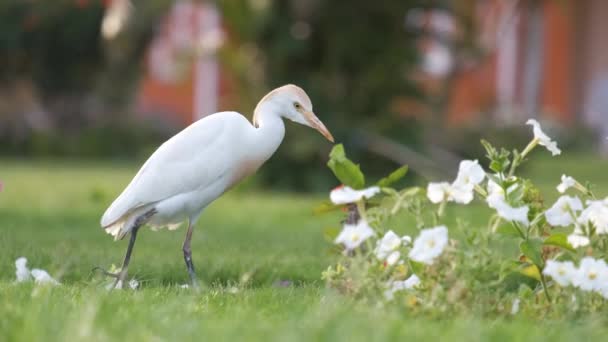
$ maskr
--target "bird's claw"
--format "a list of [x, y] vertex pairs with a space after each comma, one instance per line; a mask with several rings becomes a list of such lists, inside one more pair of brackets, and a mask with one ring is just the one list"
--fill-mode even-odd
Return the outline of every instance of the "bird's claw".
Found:
[[120, 270], [119, 272], [113, 273], [106, 270], [99, 266], [97, 266], [92, 269], [92, 272], [98, 271], [102, 273], [104, 275], [110, 277], [117, 279], [116, 280], [110, 289], [121, 288], [127, 276], [127, 274], [126, 270]]

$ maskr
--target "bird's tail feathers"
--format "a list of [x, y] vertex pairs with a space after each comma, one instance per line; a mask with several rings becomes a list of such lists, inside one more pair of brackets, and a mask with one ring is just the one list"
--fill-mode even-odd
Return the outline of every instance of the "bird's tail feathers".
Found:
[[140, 226], [146, 223], [150, 218], [150, 217], [156, 213], [155, 209], [148, 206], [144, 206], [131, 211], [124, 215], [118, 220], [104, 228], [107, 233], [113, 236], [115, 240], [119, 240], [124, 238], [135, 226]]

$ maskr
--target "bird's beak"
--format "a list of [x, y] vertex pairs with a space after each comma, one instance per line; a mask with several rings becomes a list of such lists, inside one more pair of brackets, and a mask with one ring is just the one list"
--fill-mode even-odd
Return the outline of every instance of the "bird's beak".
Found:
[[320, 132], [326, 139], [333, 143], [334, 139], [332, 135], [329, 131], [313, 112], [309, 111], [304, 113], [304, 115], [306, 119], [312, 128], [314, 128]]

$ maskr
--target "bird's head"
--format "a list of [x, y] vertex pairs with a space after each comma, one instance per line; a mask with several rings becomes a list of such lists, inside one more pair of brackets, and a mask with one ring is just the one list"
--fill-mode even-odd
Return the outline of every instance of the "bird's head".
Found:
[[[312, 104], [310, 99], [304, 90], [297, 86], [289, 84], [275, 89], [266, 95], [258, 104], [258, 108], [267, 106], [272, 108], [283, 117], [300, 124], [316, 129], [329, 141], [334, 142], [333, 136], [325, 126], [313, 112]], [[254, 121], [256, 120], [254, 116]]]

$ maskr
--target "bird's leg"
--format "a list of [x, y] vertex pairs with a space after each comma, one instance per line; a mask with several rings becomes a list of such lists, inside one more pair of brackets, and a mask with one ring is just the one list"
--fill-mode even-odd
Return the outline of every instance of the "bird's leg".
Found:
[[138, 230], [142, 225], [136, 225], [132, 230], [128, 246], [124, 260], [122, 266], [115, 283], [113, 287], [114, 287], [118, 284], [124, 285], [126, 279], [128, 267], [130, 261], [131, 255], [136, 239]]
[[193, 226], [191, 220], [188, 221], [188, 227], [185, 239], [182, 247], [184, 258], [187, 268], [191, 281], [193, 287], [197, 289], [199, 288], [198, 280], [196, 276], [192, 259], [191, 245], [191, 241], [193, 230]]
[[117, 284], [123, 286], [126, 280], [128, 267], [130, 260], [132, 252], [136, 239], [139, 228], [153, 215], [157, 212], [154, 208], [137, 218], [131, 230], [129, 243], [127, 249], [124, 260], [120, 271], [116, 273], [112, 273], [105, 270], [99, 267], [96, 267], [92, 270], [100, 270], [104, 275], [116, 278], [116, 280], [113, 285], [112, 289], [116, 288]]

